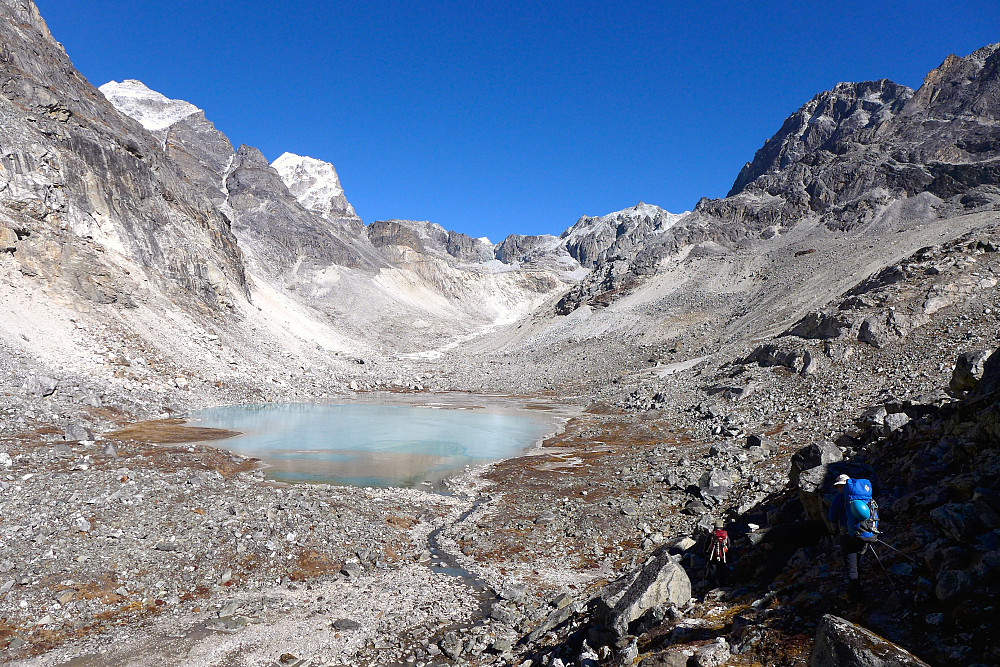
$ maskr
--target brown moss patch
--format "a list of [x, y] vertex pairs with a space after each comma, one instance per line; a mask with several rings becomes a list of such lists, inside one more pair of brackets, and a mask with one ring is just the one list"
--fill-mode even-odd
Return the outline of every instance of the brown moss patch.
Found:
[[236, 431], [221, 429], [186, 426], [184, 420], [176, 418], [140, 422], [106, 434], [106, 437], [155, 444], [174, 444], [204, 441], [220, 440], [241, 435]]

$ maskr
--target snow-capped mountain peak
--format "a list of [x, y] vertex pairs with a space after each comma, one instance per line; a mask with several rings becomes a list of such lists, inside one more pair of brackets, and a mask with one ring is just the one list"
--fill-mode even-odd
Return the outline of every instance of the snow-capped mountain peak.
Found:
[[297, 155], [286, 151], [271, 164], [291, 193], [307, 209], [333, 217], [357, 217], [353, 207], [347, 200], [335, 169], [330, 163], [310, 157]]
[[124, 114], [137, 120], [143, 127], [152, 132], [163, 130], [183, 119], [203, 111], [187, 101], [168, 98], [160, 93], [149, 88], [139, 80], [127, 79], [121, 82], [111, 81], [98, 88], [114, 106]]

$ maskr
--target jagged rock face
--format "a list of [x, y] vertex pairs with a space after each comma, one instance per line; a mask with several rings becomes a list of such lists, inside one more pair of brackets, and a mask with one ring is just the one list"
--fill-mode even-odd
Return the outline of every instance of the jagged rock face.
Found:
[[467, 262], [487, 262], [494, 258], [493, 246], [485, 239], [471, 237], [465, 234], [449, 230], [447, 239], [445, 243], [445, 249], [448, 254], [460, 261]]
[[461, 233], [446, 230], [439, 225], [425, 221], [389, 220], [375, 222], [367, 227], [367, 235], [375, 247], [402, 246], [407, 247], [418, 253], [444, 258], [449, 257], [463, 263], [484, 263], [493, 259], [493, 247], [487, 240], [473, 238]]
[[884, 132], [886, 124], [896, 116], [914, 93], [911, 89], [883, 79], [878, 81], [857, 83], [840, 83], [831, 91], [820, 93], [787, 119], [780, 130], [755, 154], [753, 161], [744, 166], [727, 196], [737, 195], [749, 184], [765, 174], [788, 169], [794, 165], [815, 166], [815, 159], [806, 157], [821, 151], [835, 155], [843, 155], [854, 149], [856, 145], [866, 145], [876, 142]]
[[585, 267], [592, 268], [601, 261], [629, 251], [641, 245], [646, 238], [653, 234], [661, 233], [671, 228], [687, 214], [670, 213], [658, 207], [640, 202], [637, 206], [600, 217], [583, 216], [560, 236], [564, 242], [569, 253]]
[[272, 165], [288, 188], [292, 195], [296, 197], [305, 208], [329, 218], [349, 218], [361, 223], [352, 205], [348, 202], [335, 169], [331, 163], [286, 152], [274, 161]]
[[229, 205], [234, 213], [233, 227], [241, 240], [254, 250], [253, 255], [260, 260], [267, 273], [280, 274], [305, 261], [318, 269], [332, 263], [351, 268], [374, 268], [385, 263], [363, 236], [357, 236], [315, 213], [305, 209], [288, 190], [278, 173], [257, 149], [244, 145], [238, 149], [225, 182]]
[[98, 88], [120, 112], [140, 122], [147, 130], [161, 141], [164, 150], [170, 158], [199, 189], [207, 194], [218, 204], [224, 203], [223, 180], [235, 154], [229, 139], [208, 120], [202, 110], [186, 101], [171, 99], [149, 88], [139, 81], [130, 79], [120, 83], [111, 81]]
[[[134, 118], [162, 142], [167, 154], [194, 184], [232, 212], [236, 234], [268, 273], [279, 274], [296, 265], [301, 257], [314, 265], [333, 263], [353, 268], [378, 266], [384, 263], [367, 243], [362, 224], [345, 198], [333, 166], [314, 159], [285, 154], [274, 162], [283, 172], [271, 166], [257, 149], [244, 146], [236, 153], [227, 137], [206, 119], [202, 110], [185, 101], [170, 99], [134, 79], [120, 83], [110, 82], [100, 89], [120, 111]], [[293, 193], [286, 182], [296, 189]]]
[[558, 246], [558, 239], [550, 235], [520, 235], [512, 234], [499, 243], [494, 251], [496, 259], [504, 263], [509, 264], [530, 262], [536, 257]]
[[757, 219], [757, 227], [794, 224], [798, 218], [814, 215], [822, 216], [830, 227], [844, 228], [866, 221], [890, 202], [926, 191], [943, 200], [980, 188], [984, 189], [958, 203], [969, 208], [997, 200], [995, 187], [1000, 184], [1000, 131], [994, 123], [1000, 110], [1000, 45], [991, 45], [963, 58], [950, 55], [940, 67], [929, 73], [918, 92], [887, 80], [839, 84], [831, 91], [819, 94], [786, 120], [780, 131], [765, 144], [738, 175], [729, 196], [737, 201], [703, 201], [698, 210], [722, 216], [754, 198], [776, 197], [782, 200], [760, 208], [766, 217]]
[[[555, 312], [565, 314], [584, 304], [601, 307], [606, 295], [616, 295], [640, 283], [664, 259], [697, 244], [717, 244], [724, 248], [773, 238], [806, 220], [819, 221], [832, 230], [850, 231], [889, 215], [912, 220], [927, 219], [1000, 206], [1000, 127], [995, 123], [1000, 110], [1000, 43], [980, 49], [966, 58], [951, 57], [930, 73], [918, 92], [887, 80], [838, 84], [833, 90], [817, 95], [789, 118], [740, 173], [726, 199], [701, 199], [691, 214], [673, 222], [665, 229], [643, 224], [613, 233], [600, 225], [582, 241], [568, 243], [571, 252], [596, 270], [561, 300]], [[593, 224], [585, 217], [577, 226]]]
[[424, 244], [420, 234], [409, 226], [394, 220], [387, 221], [376, 221], [370, 224], [366, 229], [369, 239], [376, 248], [383, 248], [389, 246], [402, 246], [407, 247], [419, 253], [425, 252]]
[[6, 0], [0, 3], [0, 59], [4, 82], [0, 100], [0, 145], [3, 155], [0, 173], [0, 225], [19, 231], [18, 260], [29, 274], [68, 285], [76, 293], [93, 302], [134, 306], [141, 276], [121, 271], [115, 264], [125, 262], [139, 267], [157, 288], [173, 292], [178, 286], [209, 306], [228, 302], [232, 291], [246, 289], [241, 257], [227, 220], [204, 194], [192, 187], [151, 135], [119, 112], [73, 68], [62, 47], [52, 39], [33, 2]]

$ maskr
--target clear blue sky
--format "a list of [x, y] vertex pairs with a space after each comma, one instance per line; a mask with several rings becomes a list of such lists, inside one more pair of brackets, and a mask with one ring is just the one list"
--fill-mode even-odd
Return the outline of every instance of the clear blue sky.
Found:
[[337, 168], [347, 195], [365, 222], [393, 217], [431, 220], [451, 229], [498, 240], [509, 233], [559, 233], [583, 214], [600, 215], [645, 201], [678, 212], [691, 208], [701, 196], [724, 196], [742, 166], [795, 108], [840, 81], [888, 78], [913, 87], [950, 52], [963, 55], [1000, 38], [1000, 11], [996, 0], [859, 2], [545, 2], [262, 2], [36, 0], [55, 37], [63, 43], [77, 68], [94, 84], [134, 77], [166, 95], [196, 104], [234, 142], [258, 146], [271, 161], [285, 150], [330, 161]]

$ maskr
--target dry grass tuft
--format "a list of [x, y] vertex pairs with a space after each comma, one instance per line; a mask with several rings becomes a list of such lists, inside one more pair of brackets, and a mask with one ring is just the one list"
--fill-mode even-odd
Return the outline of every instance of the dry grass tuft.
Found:
[[219, 440], [237, 436], [239, 432], [223, 429], [206, 428], [185, 426], [184, 420], [176, 418], [140, 422], [117, 430], [106, 435], [106, 437], [155, 444], [174, 444], [213, 440]]

